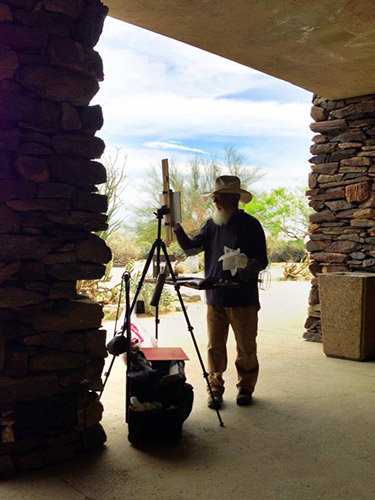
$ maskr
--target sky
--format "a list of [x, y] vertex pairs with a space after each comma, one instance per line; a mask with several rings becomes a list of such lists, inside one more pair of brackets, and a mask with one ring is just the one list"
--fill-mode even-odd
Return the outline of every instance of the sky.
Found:
[[124, 194], [133, 207], [142, 200], [144, 183], [149, 165], [158, 165], [163, 158], [175, 158], [181, 166], [198, 153], [209, 160], [213, 157], [220, 159], [225, 147], [232, 147], [246, 156], [246, 166], [263, 168], [266, 175], [253, 186], [253, 190], [266, 191], [283, 186], [306, 186], [309, 169], [308, 160], [312, 134], [309, 129], [312, 94], [300, 88], [242, 65], [171, 39], [111, 18], [107, 17], [102, 35], [96, 49], [103, 58], [105, 78], [92, 104], [99, 104], [103, 107], [104, 127], [97, 133], [106, 143], [106, 155], [113, 155], [117, 147], [127, 158], [126, 164], [127, 184]]

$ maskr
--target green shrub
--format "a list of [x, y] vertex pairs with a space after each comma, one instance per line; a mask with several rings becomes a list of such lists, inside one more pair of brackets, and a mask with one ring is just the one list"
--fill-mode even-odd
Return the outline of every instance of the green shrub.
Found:
[[[151, 283], [143, 283], [141, 290], [138, 297], [138, 300], [143, 300], [145, 307], [145, 313], [153, 315], [155, 314], [155, 307], [151, 306], [150, 302], [154, 291], [155, 285]], [[172, 304], [175, 299], [172, 293], [165, 285], [160, 297], [159, 306], [159, 312], [161, 313], [168, 312], [172, 310]], [[131, 296], [134, 297], [137, 289], [140, 277], [140, 273], [138, 273], [130, 279], [130, 286]]]
[[269, 239], [267, 242], [268, 251], [268, 255], [269, 261], [273, 263], [290, 261], [293, 262], [300, 262], [306, 254], [305, 243], [300, 239], [292, 240]]
[[121, 229], [110, 234], [106, 242], [111, 249], [113, 255], [113, 259], [114, 265], [123, 267], [129, 262], [133, 260], [137, 260], [140, 256], [141, 252], [137, 244], [135, 236], [124, 233]]

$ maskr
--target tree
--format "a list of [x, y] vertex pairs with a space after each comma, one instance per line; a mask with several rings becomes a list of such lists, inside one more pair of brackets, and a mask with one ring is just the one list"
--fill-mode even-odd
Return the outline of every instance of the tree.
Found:
[[309, 220], [309, 214], [312, 210], [309, 208], [307, 199], [304, 194], [305, 189], [299, 188], [275, 188], [269, 192], [265, 192], [260, 194], [254, 194], [252, 201], [245, 206], [245, 211], [259, 220], [264, 228], [267, 236], [268, 255], [271, 262], [299, 261], [305, 256], [306, 252], [304, 241], [307, 231]]
[[127, 184], [125, 182], [127, 177], [125, 171], [127, 155], [121, 153], [121, 148], [116, 148], [115, 154], [113, 155], [104, 156], [103, 162], [107, 172], [107, 181], [99, 187], [99, 194], [106, 195], [108, 204], [107, 215], [108, 229], [97, 233], [100, 237], [106, 241], [111, 234], [119, 229], [123, 222], [123, 218], [119, 216], [123, 204], [122, 200], [122, 196]]
[[[194, 156], [188, 163], [182, 166], [178, 164], [174, 157], [169, 161], [169, 173], [171, 190], [181, 192], [181, 202], [182, 218], [185, 230], [190, 234], [198, 232], [204, 220], [208, 217], [213, 206], [212, 200], [202, 197], [202, 193], [211, 191], [217, 176], [226, 174], [239, 176], [243, 187], [247, 188], [262, 177], [265, 173], [258, 167], [250, 167], [246, 165], [246, 157], [233, 148], [226, 148], [220, 162], [213, 159], [209, 160], [199, 155]], [[152, 165], [149, 170], [147, 182], [144, 187], [148, 193], [149, 205], [138, 209], [137, 214], [140, 221], [137, 227], [137, 232], [140, 242], [150, 242], [155, 236], [156, 225], [149, 215], [160, 206], [159, 194], [162, 190], [162, 178], [160, 166]]]
[[113, 257], [113, 261], [115, 266], [124, 266], [130, 262], [138, 259], [141, 255], [141, 251], [137, 243], [135, 235], [127, 233], [120, 229], [115, 231], [110, 234], [107, 240], [107, 244], [111, 249]]
[[262, 178], [265, 174], [261, 167], [248, 167], [247, 162], [246, 156], [242, 153], [238, 152], [234, 147], [225, 147], [223, 158], [221, 162], [221, 170], [226, 171], [231, 175], [235, 175], [241, 179], [241, 184], [243, 188], [247, 189], [253, 184]]
[[309, 214], [313, 211], [309, 208], [306, 196], [304, 194], [305, 189], [301, 188], [294, 188], [296, 189], [281, 187], [258, 195], [254, 194], [252, 201], [246, 205], [245, 210], [248, 213], [255, 216], [262, 224], [268, 235], [279, 238], [302, 239], [306, 236], [309, 220]]

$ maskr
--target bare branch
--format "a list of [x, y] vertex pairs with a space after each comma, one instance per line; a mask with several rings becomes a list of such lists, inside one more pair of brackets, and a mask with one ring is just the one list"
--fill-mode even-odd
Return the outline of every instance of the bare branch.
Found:
[[123, 205], [123, 196], [122, 196], [127, 185], [126, 181], [127, 177], [125, 171], [127, 159], [127, 155], [122, 153], [121, 148], [116, 148], [116, 151], [114, 155], [108, 155], [103, 157], [103, 162], [107, 172], [107, 182], [99, 187], [99, 193], [107, 196], [108, 204], [107, 215], [108, 225], [108, 229], [104, 231], [98, 232], [98, 235], [105, 240], [107, 239], [109, 235], [118, 229], [122, 223], [122, 219], [119, 218], [119, 213]]

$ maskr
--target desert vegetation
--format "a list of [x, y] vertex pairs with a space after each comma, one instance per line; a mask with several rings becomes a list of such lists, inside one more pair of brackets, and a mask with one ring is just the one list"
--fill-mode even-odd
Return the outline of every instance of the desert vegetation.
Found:
[[[199, 155], [192, 157], [188, 163], [182, 165], [172, 158], [170, 162], [170, 178], [171, 190], [181, 192], [181, 205], [183, 225], [188, 234], [193, 235], [199, 231], [202, 223], [210, 214], [213, 207], [211, 198], [201, 195], [210, 191], [217, 176], [226, 174], [237, 175], [241, 179], [242, 187], [252, 192], [253, 200], [246, 205], [241, 205], [241, 209], [257, 218], [262, 224], [266, 233], [270, 264], [283, 263], [283, 273], [281, 279], [309, 279], [308, 262], [304, 241], [307, 235], [308, 219], [311, 210], [308, 205], [304, 188], [280, 187], [263, 192], [254, 186], [266, 174], [260, 167], [248, 167], [245, 156], [232, 147], [225, 149], [220, 158], [208, 160]], [[159, 194], [162, 190], [162, 182], [159, 164], [150, 166], [144, 185], [146, 194], [141, 205], [135, 209], [134, 216], [136, 223], [129, 227], [123, 213], [126, 213], [125, 191], [128, 181], [126, 173], [127, 163], [126, 155], [118, 148], [113, 156], [109, 156], [103, 159], [107, 169], [107, 183], [101, 187], [101, 193], [108, 197], [108, 230], [98, 233], [112, 250], [112, 261], [108, 264], [105, 277], [99, 281], [80, 283], [80, 291], [89, 295], [106, 305], [118, 300], [120, 283], [113, 283], [111, 279], [113, 266], [134, 271], [134, 263], [146, 257], [156, 236], [156, 221], [154, 213], [160, 205]], [[168, 249], [171, 256], [180, 263], [185, 257], [175, 241]], [[145, 303], [146, 309], [150, 310], [149, 303], [152, 285], [145, 284], [141, 298]], [[163, 292], [161, 307], [168, 310], [173, 299], [172, 293]], [[139, 274], [139, 270], [133, 274], [132, 289], [134, 293], [136, 278]]]

